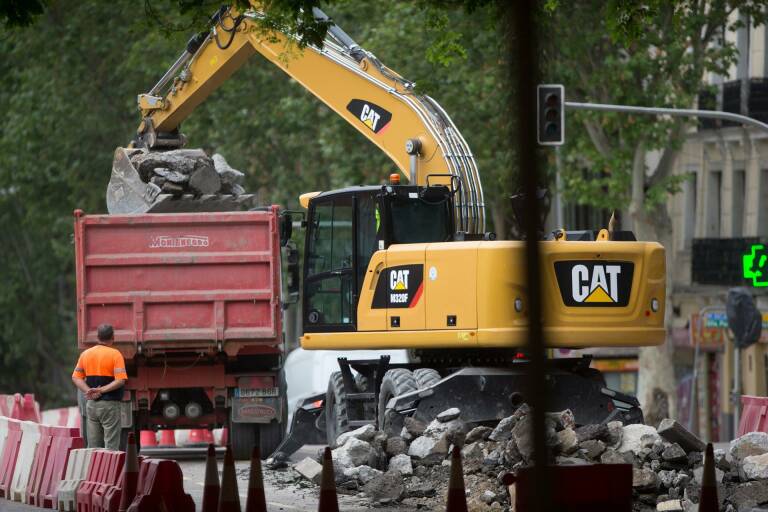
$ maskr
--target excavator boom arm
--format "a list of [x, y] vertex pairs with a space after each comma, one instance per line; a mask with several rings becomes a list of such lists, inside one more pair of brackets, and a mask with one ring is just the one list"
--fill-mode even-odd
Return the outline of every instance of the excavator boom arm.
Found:
[[[483, 233], [485, 221], [482, 187], [474, 158], [466, 142], [449, 117], [437, 102], [427, 96], [414, 94], [414, 85], [381, 64], [376, 57], [359, 46], [337, 26], [331, 25], [323, 48], [309, 47], [300, 50], [289, 35], [278, 32], [267, 32], [258, 24], [259, 7], [253, 3], [254, 9], [239, 13], [232, 8], [223, 8], [213, 17], [211, 31], [193, 36], [184, 52], [149, 93], [138, 96], [143, 119], [138, 131], [138, 143], [151, 149], [181, 147], [185, 141], [178, 128], [185, 118], [253, 55], [258, 53], [278, 67], [312, 93], [384, 152], [413, 184], [423, 185], [447, 182], [446, 174], [456, 176], [460, 184], [456, 200], [457, 229], [473, 233]], [[327, 19], [323, 13], [316, 9], [316, 18]]]

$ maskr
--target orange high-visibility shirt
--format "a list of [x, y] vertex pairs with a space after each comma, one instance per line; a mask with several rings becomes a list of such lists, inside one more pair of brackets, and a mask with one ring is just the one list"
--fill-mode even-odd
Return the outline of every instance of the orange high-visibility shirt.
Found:
[[[89, 387], [93, 388], [107, 385], [116, 379], [127, 380], [127, 375], [123, 356], [117, 349], [103, 345], [96, 345], [82, 352], [72, 375], [74, 378], [84, 379]], [[101, 396], [100, 400], [122, 400], [123, 389], [118, 389]]]

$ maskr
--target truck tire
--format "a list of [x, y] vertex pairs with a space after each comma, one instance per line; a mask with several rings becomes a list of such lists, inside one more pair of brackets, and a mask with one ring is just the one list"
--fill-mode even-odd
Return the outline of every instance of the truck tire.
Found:
[[413, 371], [413, 375], [417, 383], [419, 389], [423, 389], [429, 387], [443, 378], [440, 375], [436, 370], [429, 368], [420, 368]]
[[231, 446], [232, 452], [235, 460], [250, 460], [252, 451], [254, 446], [257, 442], [257, 434], [260, 434], [259, 429], [261, 425], [252, 423], [237, 423], [229, 420], [229, 442]]
[[327, 444], [332, 447], [336, 447], [336, 440], [339, 435], [349, 430], [346, 392], [341, 372], [335, 372], [331, 374], [326, 395], [325, 407], [326, 423], [326, 434]]
[[392, 398], [409, 392], [416, 391], [419, 387], [413, 373], [406, 369], [398, 368], [387, 371], [382, 380], [378, 400], [378, 428], [390, 436], [399, 435], [403, 425], [404, 418], [392, 410], [387, 408], [388, 401]]

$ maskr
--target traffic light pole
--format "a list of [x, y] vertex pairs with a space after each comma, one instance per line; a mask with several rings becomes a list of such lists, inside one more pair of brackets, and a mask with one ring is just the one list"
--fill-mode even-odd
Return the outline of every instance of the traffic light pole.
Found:
[[768, 133], [768, 124], [764, 123], [752, 118], [742, 115], [728, 112], [708, 110], [668, 108], [647, 107], [607, 104], [574, 102], [566, 101], [564, 104], [566, 108], [577, 110], [584, 110], [654, 115], [667, 115], [677, 117], [692, 117], [716, 119], [731, 121], [758, 128]]

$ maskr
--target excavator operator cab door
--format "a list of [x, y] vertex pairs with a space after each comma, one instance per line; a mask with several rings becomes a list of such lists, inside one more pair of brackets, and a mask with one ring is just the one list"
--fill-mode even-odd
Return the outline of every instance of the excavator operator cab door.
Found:
[[394, 244], [449, 241], [454, 233], [452, 197], [446, 187], [386, 186], [382, 187], [357, 187], [319, 194], [309, 202], [305, 247], [303, 308], [304, 332], [335, 332], [356, 330], [358, 298], [373, 254]]
[[376, 198], [379, 187], [359, 187], [319, 195], [310, 202], [308, 211], [305, 250], [303, 307], [305, 332], [330, 332], [355, 330], [358, 291], [371, 256], [378, 249], [377, 232], [379, 219]]

